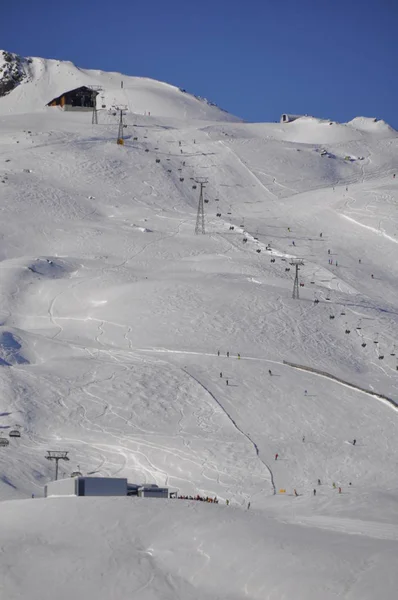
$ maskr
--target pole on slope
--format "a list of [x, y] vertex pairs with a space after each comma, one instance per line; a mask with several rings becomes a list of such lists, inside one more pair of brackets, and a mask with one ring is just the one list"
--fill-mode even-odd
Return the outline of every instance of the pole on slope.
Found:
[[204, 208], [203, 190], [208, 181], [206, 178], [199, 178], [194, 181], [200, 185], [200, 190], [198, 206], [196, 223], [195, 230], [195, 234], [205, 234]]
[[95, 104], [93, 105], [92, 120], [92, 124], [98, 124], [98, 112]]
[[117, 144], [122, 145], [124, 145], [123, 132], [124, 127], [123, 118], [123, 109], [120, 109], [120, 113], [119, 124], [118, 133]]
[[295, 267], [295, 277], [294, 281], [292, 298], [295, 299], [299, 299], [299, 279], [298, 274], [299, 268], [300, 266], [304, 266], [304, 263], [302, 259], [295, 259], [293, 258], [289, 264]]
[[97, 85], [90, 85], [89, 88], [91, 90], [92, 106], [93, 110], [92, 111], [92, 124], [98, 124], [98, 117], [97, 102], [96, 100], [97, 96], [103, 89], [101, 86]]

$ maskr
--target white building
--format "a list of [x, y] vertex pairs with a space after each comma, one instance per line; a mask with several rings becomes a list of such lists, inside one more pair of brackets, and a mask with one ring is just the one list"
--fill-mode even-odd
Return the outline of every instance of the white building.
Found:
[[53, 481], [44, 486], [44, 497], [69, 496], [127, 496], [127, 479], [123, 478], [89, 477], [81, 477], [80, 476], [61, 480]]
[[89, 477], [77, 476], [62, 480], [52, 481], [44, 486], [44, 497], [87, 496], [132, 496], [156, 498], [169, 498], [169, 488], [161, 488], [155, 484], [145, 484], [141, 485], [133, 484], [129, 484], [125, 478]]
[[169, 498], [169, 492], [168, 488], [161, 488], [154, 484], [145, 484], [138, 488], [138, 497], [163, 498]]

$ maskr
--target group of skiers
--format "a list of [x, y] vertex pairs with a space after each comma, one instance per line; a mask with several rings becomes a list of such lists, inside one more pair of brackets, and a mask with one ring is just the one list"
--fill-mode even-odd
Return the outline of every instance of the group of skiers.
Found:
[[[338, 493], [341, 494], [342, 492], [342, 488], [341, 486], [337, 486], [335, 482], [333, 482], [332, 485], [333, 489], [338, 489]], [[296, 497], [300, 495], [297, 491], [298, 490], [294, 489], [293, 492]], [[352, 446], [356, 446], [357, 439], [356, 441], [355, 437], [352, 442]], [[313, 496], [317, 496], [317, 491], [315, 487], [313, 490]], [[275, 461], [277, 461], [279, 457], [279, 453], [275, 453]], [[322, 479], [318, 478], [317, 483], [318, 486], [322, 485], [320, 480]], [[306, 439], [305, 435], [303, 435], [302, 438], [302, 442], [304, 443]], [[349, 482], [349, 486], [353, 486], [351, 482]]]
[[218, 498], [214, 496], [214, 498], [206, 496], [206, 497], [198, 495], [195, 496], [181, 495], [177, 497], [179, 498], [177, 499], [190, 500], [199, 501], [218, 504], [219, 502]]

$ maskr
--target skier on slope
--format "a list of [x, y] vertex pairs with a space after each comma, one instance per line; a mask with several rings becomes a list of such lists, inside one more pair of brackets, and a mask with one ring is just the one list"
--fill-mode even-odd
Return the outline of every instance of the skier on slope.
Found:
[[272, 372], [269, 368], [269, 372], [268, 370], [270, 376], [272, 376]]
[[275, 455], [275, 460], [277, 460], [279, 455], [277, 452]]
[[316, 496], [316, 490], [314, 487], [313, 491], [313, 495]]

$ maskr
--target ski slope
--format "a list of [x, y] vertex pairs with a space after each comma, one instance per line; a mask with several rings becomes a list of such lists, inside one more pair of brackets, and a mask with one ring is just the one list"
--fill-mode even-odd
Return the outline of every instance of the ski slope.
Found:
[[[184, 495], [218, 496], [220, 506], [204, 506], [180, 501], [165, 503], [159, 528], [168, 560], [148, 569], [147, 598], [246, 598], [282, 597], [294, 592], [296, 598], [373, 598], [376, 587], [388, 597], [396, 578], [388, 574], [396, 545], [397, 381], [398, 178], [398, 134], [382, 121], [360, 117], [344, 125], [307, 116], [288, 124], [248, 124], [169, 85], [144, 79], [78, 69], [70, 63], [33, 59], [22, 84], [0, 100], [0, 386], [0, 427], [5, 436], [18, 425], [22, 435], [0, 450], [0, 498], [7, 501], [0, 525], [16, 565], [19, 545], [12, 549], [22, 515], [37, 525], [27, 528], [30, 545], [37, 546], [38, 530], [44, 532], [40, 544], [50, 548], [62, 544], [71, 521], [87, 521], [88, 532], [103, 518], [111, 549], [125, 536], [124, 529], [157, 517], [158, 504], [138, 509], [123, 504], [115, 531], [110, 503], [31, 500], [21, 499], [42, 495], [43, 485], [53, 477], [53, 466], [45, 458], [47, 449], [68, 449], [71, 461], [60, 465], [66, 476], [78, 469], [85, 474], [128, 477], [129, 481], [164, 484]], [[91, 113], [65, 112], [44, 105], [68, 88], [101, 84], [107, 104], [128, 104], [124, 147], [116, 145], [118, 115], [99, 110], [99, 125], [91, 125]], [[130, 580], [122, 561], [110, 564], [106, 547], [97, 567], [123, 583], [118, 598]], [[196, 178], [206, 178], [205, 235], [194, 235], [199, 193]], [[33, 585], [28, 575], [21, 586], [7, 578], [6, 590], [10, 598]], [[294, 258], [301, 258], [299, 300], [293, 300]], [[196, 535], [200, 539], [182, 572], [181, 557]], [[229, 553], [245, 573], [230, 580]], [[87, 594], [98, 595], [99, 571], [93, 571]], [[79, 529], [65, 541], [65, 556], [70, 558]], [[190, 585], [170, 584], [170, 569]], [[144, 540], [149, 547], [158, 538], [155, 526]], [[287, 362], [321, 371], [324, 375], [288, 366]], [[80, 548], [92, 553], [95, 539]], [[353, 559], [338, 558], [342, 547]], [[57, 528], [58, 506], [65, 515]]]

